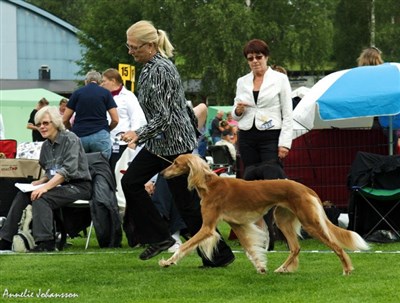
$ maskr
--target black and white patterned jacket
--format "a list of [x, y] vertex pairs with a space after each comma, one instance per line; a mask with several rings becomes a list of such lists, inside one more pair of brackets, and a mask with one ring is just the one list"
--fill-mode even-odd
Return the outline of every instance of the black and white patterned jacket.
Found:
[[163, 57], [158, 53], [149, 61], [145, 64], [140, 75], [138, 83], [138, 100], [143, 110], [147, 120], [147, 125], [135, 130], [139, 137], [137, 143], [140, 144], [145, 143], [145, 147], [152, 153], [165, 156], [176, 155], [193, 150], [197, 143], [195, 131], [188, 114], [187, 109], [187, 104], [180, 76], [175, 66], [170, 60]]

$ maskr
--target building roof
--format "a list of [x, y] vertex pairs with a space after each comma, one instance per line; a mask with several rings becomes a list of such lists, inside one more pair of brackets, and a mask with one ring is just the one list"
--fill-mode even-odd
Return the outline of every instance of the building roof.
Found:
[[51, 21], [72, 32], [76, 34], [79, 30], [77, 28], [70, 24], [44, 10], [37, 7], [24, 1], [20, 0], [4, 0], [2, 1], [8, 2], [26, 9]]
[[0, 90], [9, 90], [22, 89], [41, 88], [58, 93], [67, 97], [69, 97], [72, 92], [76, 90], [79, 86], [77, 82], [72, 80], [20, 80], [0, 79]]
[[[68, 97], [78, 86], [77, 72], [79, 68], [75, 61], [81, 58], [81, 49], [77, 36], [79, 29], [46, 11], [22, 0], [0, 0], [1, 12], [1, 23], [4, 27], [1, 31], [1, 55], [0, 90], [40, 88], [46, 89]], [[43, 67], [48, 67], [46, 78], [40, 73]], [[32, 41], [31, 36], [37, 37]]]

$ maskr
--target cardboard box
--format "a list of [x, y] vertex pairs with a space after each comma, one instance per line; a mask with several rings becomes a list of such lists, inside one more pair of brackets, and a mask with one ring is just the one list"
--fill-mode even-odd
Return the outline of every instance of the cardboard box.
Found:
[[26, 178], [31, 177], [35, 180], [40, 178], [42, 170], [39, 164], [38, 160], [30, 159], [0, 159], [0, 178]]

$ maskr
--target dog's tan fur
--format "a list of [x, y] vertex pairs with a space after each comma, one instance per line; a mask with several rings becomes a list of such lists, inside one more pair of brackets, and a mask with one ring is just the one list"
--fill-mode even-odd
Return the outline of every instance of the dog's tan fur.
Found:
[[259, 273], [266, 273], [266, 267], [265, 248], [267, 233], [255, 224], [271, 208], [276, 206], [274, 213], [275, 222], [286, 238], [290, 251], [288, 258], [275, 272], [285, 273], [295, 271], [298, 267], [298, 257], [300, 250], [298, 236], [302, 225], [308, 234], [321, 241], [333, 250], [339, 258], [343, 267], [343, 274], [348, 275], [353, 269], [350, 258], [343, 248], [347, 248], [351, 250], [365, 250], [369, 249], [368, 245], [357, 233], [343, 229], [332, 224], [326, 216], [320, 200], [315, 192], [302, 184], [289, 180], [269, 180], [249, 181], [233, 178], [225, 178], [217, 176], [199, 156], [187, 154], [177, 157], [174, 162], [160, 173], [166, 178], [171, 178], [184, 174], [188, 174], [188, 183], [189, 189], [196, 189], [201, 198], [201, 209], [203, 224], [200, 230], [177, 250], [172, 257], [167, 260], [160, 260], [159, 264], [164, 267], [176, 264], [179, 260], [198, 247], [211, 259], [215, 247], [220, 237], [216, 230], [217, 224], [222, 220], [226, 221], [234, 231], [247, 255]]

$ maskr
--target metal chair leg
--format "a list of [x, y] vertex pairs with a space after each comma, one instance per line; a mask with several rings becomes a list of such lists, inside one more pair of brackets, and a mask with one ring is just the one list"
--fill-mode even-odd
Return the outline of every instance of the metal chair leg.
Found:
[[87, 250], [89, 245], [91, 235], [93, 227], [93, 222], [92, 220], [89, 228], [89, 231], [87, 237], [85, 248], [85, 250]]

